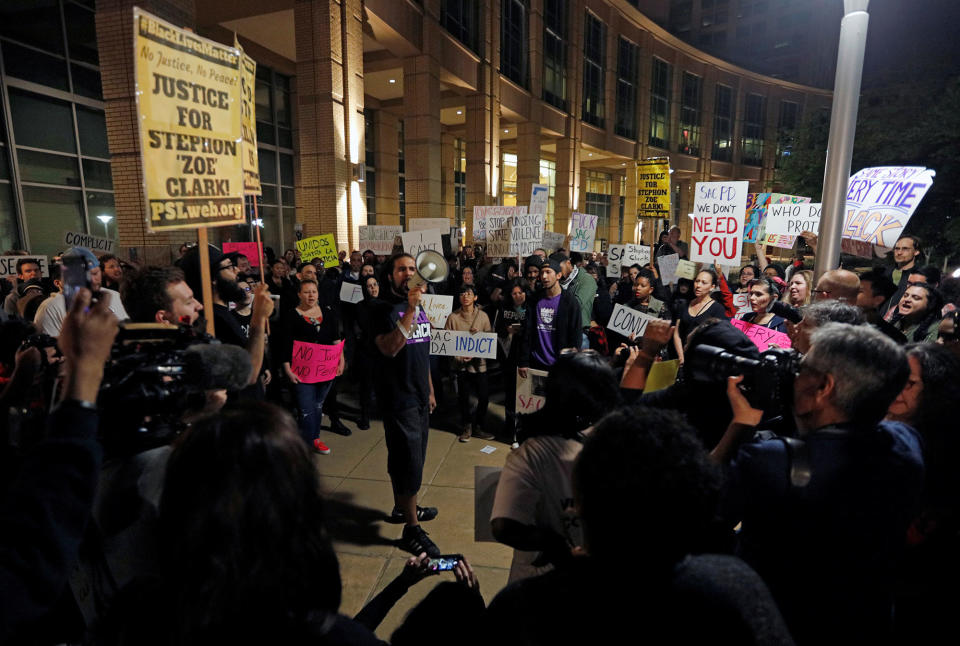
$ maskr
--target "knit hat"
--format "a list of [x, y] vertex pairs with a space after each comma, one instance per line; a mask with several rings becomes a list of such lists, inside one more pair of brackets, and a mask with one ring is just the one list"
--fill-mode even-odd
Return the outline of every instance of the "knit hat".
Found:
[[[184, 273], [186, 283], [195, 294], [202, 294], [202, 285], [199, 250], [198, 245], [189, 249], [182, 258], [180, 266]], [[209, 261], [212, 280], [216, 278], [218, 268], [224, 256], [218, 248], [212, 245], [208, 245], [207, 251], [209, 255]]]

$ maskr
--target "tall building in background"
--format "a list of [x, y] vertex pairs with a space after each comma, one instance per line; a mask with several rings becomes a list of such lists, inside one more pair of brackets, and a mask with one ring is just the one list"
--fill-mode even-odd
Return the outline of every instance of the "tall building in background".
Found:
[[842, 3], [837, 0], [629, 0], [632, 4], [670, 32], [686, 42], [706, 52], [745, 68], [772, 77], [816, 87], [833, 88]]

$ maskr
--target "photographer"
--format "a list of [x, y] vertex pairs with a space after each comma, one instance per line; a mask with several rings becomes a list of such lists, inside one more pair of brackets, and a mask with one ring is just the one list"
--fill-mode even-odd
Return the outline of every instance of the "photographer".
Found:
[[116, 318], [102, 301], [92, 304], [90, 291], [81, 288], [63, 322], [59, 341], [64, 357], [63, 399], [48, 419], [46, 440], [26, 456], [14, 481], [5, 491], [4, 503], [0, 507], [0, 525], [5, 529], [0, 536], [0, 643], [35, 634], [38, 623], [54, 606], [66, 590], [67, 580], [76, 562], [81, 539], [89, 519], [103, 452], [96, 439], [98, 414], [95, 402], [106, 362], [117, 330]]
[[734, 413], [733, 421], [711, 456], [722, 464], [730, 461], [725, 513], [731, 527], [740, 521], [739, 554], [766, 580], [798, 643], [884, 643], [891, 623], [894, 572], [904, 546], [906, 531], [919, 502], [924, 473], [920, 436], [913, 428], [898, 422], [880, 421], [906, 382], [910, 369], [903, 349], [875, 329], [831, 323], [817, 329], [793, 385], [792, 411], [801, 440], [765, 436], [738, 446], [752, 437], [763, 413], [751, 406], [738, 387], [743, 377], [729, 377], [727, 390]]

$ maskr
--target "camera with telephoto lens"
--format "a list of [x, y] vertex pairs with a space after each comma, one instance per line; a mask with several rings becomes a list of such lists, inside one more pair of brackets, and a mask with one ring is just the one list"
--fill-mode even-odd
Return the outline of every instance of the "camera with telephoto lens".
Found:
[[249, 356], [243, 348], [224, 344], [188, 325], [123, 323], [114, 343], [98, 395], [98, 404], [101, 412], [100, 435], [105, 451], [110, 455], [127, 455], [170, 443], [184, 428], [181, 418], [185, 411], [203, 408], [206, 391], [219, 389], [238, 390], [246, 385], [251, 369]]
[[763, 410], [767, 418], [788, 416], [792, 410], [793, 384], [799, 370], [801, 355], [795, 349], [771, 348], [761, 353], [759, 360], [737, 355], [715, 346], [699, 345], [691, 350], [683, 367], [689, 379], [702, 382], [725, 382], [729, 376], [743, 375], [744, 379], [741, 383], [741, 388], [750, 404], [756, 409]]

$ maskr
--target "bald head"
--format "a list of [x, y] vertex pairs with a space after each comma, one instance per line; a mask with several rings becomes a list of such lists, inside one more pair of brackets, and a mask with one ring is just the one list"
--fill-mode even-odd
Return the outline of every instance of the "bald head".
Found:
[[860, 283], [859, 277], [853, 272], [841, 269], [826, 271], [818, 280], [815, 290], [815, 300], [837, 300], [852, 304], [856, 302]]

